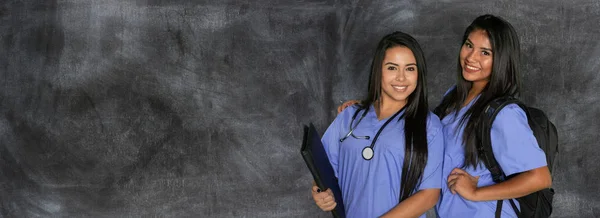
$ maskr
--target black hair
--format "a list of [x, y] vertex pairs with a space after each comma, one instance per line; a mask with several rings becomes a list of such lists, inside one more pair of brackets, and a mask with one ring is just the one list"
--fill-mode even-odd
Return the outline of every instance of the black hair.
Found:
[[417, 85], [414, 91], [407, 97], [407, 103], [404, 107], [404, 115], [397, 120], [404, 118], [405, 122], [404, 135], [405, 133], [405, 155], [402, 170], [400, 197], [400, 201], [409, 197], [416, 189], [422, 178], [427, 159], [428, 150], [426, 129], [427, 117], [429, 112], [427, 99], [426, 82], [426, 66], [424, 54], [417, 41], [411, 36], [402, 32], [395, 32], [383, 37], [379, 43], [372, 62], [367, 98], [361, 102], [362, 107], [368, 107], [380, 100], [382, 92], [381, 86], [382, 74], [382, 67], [385, 56], [386, 50], [394, 47], [401, 46], [406, 47], [412, 51], [416, 61], [418, 73]]
[[[478, 154], [477, 149], [478, 138], [477, 135], [478, 130], [483, 124], [484, 120], [479, 118], [484, 115], [483, 113], [486, 106], [490, 101], [498, 97], [505, 96], [514, 96], [518, 95], [520, 86], [519, 74], [520, 52], [520, 46], [518, 36], [511, 24], [499, 17], [487, 14], [478, 17], [468, 26], [464, 33], [461, 47], [464, 46], [467, 39], [470, 33], [477, 30], [482, 30], [486, 32], [492, 47], [493, 55], [492, 70], [489, 81], [483, 89], [479, 97], [465, 113], [461, 118], [459, 127], [466, 123], [463, 136], [463, 141], [465, 152], [464, 162], [462, 167], [472, 166], [476, 169], [481, 159]], [[440, 119], [453, 112], [457, 115], [466, 100], [469, 91], [472, 87], [472, 82], [466, 80], [462, 75], [462, 69], [459, 56], [457, 66], [457, 86], [445, 96], [440, 104], [436, 109], [435, 113], [439, 115]]]

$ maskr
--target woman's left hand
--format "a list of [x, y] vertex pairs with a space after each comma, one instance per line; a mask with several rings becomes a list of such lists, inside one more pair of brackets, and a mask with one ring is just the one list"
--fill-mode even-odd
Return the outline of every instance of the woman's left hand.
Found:
[[448, 187], [453, 194], [457, 193], [467, 200], [476, 201], [476, 193], [479, 176], [475, 177], [472, 176], [465, 171], [459, 168], [455, 168], [448, 177], [447, 182]]

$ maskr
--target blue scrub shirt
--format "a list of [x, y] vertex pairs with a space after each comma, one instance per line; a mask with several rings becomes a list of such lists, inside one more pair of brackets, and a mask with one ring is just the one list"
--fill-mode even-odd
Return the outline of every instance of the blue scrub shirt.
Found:
[[[506, 175], [527, 171], [547, 165], [545, 155], [538, 145], [535, 137], [529, 126], [525, 112], [517, 104], [509, 104], [500, 111], [492, 124], [491, 133], [492, 150], [498, 163]], [[462, 140], [465, 124], [457, 128], [463, 115], [479, 97], [477, 97], [459, 111], [458, 116], [453, 112], [442, 119], [443, 131], [445, 142], [445, 151], [443, 167], [443, 176], [442, 194], [436, 208], [438, 217], [444, 218], [495, 217], [496, 205], [497, 201], [487, 201], [475, 202], [464, 199], [458, 194], [452, 194], [446, 184], [447, 179], [453, 169], [461, 167], [464, 161], [464, 145]], [[480, 176], [477, 186], [482, 187], [495, 184], [489, 172], [482, 161], [475, 170], [471, 165], [464, 170], [473, 176]], [[508, 200], [504, 200], [502, 210], [502, 217], [517, 217]], [[516, 199], [514, 202], [518, 205]]]
[[[351, 136], [342, 142], [339, 141], [350, 131], [350, 122], [358, 107], [353, 105], [340, 113], [326, 131], [322, 138], [323, 144], [338, 179], [342, 194], [347, 217], [353, 217], [368, 218], [381, 216], [399, 204], [402, 169], [405, 151], [404, 120], [396, 121], [392, 120], [382, 131], [374, 147], [374, 157], [368, 161], [362, 158], [362, 149], [370, 145], [377, 132], [388, 119], [378, 120], [373, 106], [371, 106], [367, 114], [358, 125], [354, 131], [354, 136], [370, 136], [370, 139], [357, 139]], [[440, 189], [442, 185], [442, 175], [443, 145], [442, 126], [436, 115], [430, 112], [427, 123], [428, 157], [422, 181], [416, 190], [431, 189]], [[359, 120], [364, 110], [358, 113], [352, 126]], [[401, 112], [395, 119], [397, 119], [405, 112]]]

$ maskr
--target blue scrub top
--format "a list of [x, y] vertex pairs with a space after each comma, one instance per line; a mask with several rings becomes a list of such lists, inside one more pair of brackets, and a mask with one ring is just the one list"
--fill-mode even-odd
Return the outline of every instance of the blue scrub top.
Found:
[[[350, 131], [350, 123], [354, 114], [359, 106], [351, 106], [339, 114], [323, 135], [322, 142], [338, 179], [342, 194], [347, 217], [358, 217], [363, 218], [378, 217], [386, 213], [399, 203], [402, 169], [405, 151], [404, 120], [396, 121], [392, 120], [381, 133], [374, 147], [374, 157], [368, 161], [362, 158], [362, 149], [370, 145], [377, 132], [388, 119], [378, 120], [374, 107], [370, 106], [369, 111], [354, 131], [354, 136], [370, 136], [370, 139], [357, 139], [351, 136], [342, 142], [339, 141]], [[442, 127], [438, 117], [430, 112], [427, 123], [428, 157], [422, 181], [417, 190], [430, 189], [440, 189], [442, 184], [443, 137], [441, 133]], [[364, 110], [358, 113], [353, 125], [359, 120]], [[397, 119], [405, 112], [401, 112], [395, 119]]]
[[[492, 150], [498, 163], [506, 175], [527, 171], [547, 165], [545, 155], [538, 145], [535, 137], [529, 126], [525, 112], [517, 104], [509, 104], [500, 111], [492, 124], [491, 133]], [[443, 131], [445, 142], [445, 151], [443, 167], [443, 176], [442, 194], [436, 208], [438, 217], [447, 218], [462, 217], [466, 218], [473, 217], [495, 217], [496, 205], [497, 201], [487, 201], [475, 202], [464, 199], [458, 194], [452, 194], [448, 188], [446, 182], [449, 175], [454, 168], [460, 168], [464, 161], [464, 145], [462, 140], [465, 124], [457, 128], [463, 115], [479, 97], [477, 97], [459, 111], [458, 116], [453, 112], [442, 119]], [[471, 176], [480, 176], [477, 186], [482, 187], [495, 184], [489, 171], [482, 161], [476, 169], [470, 166], [465, 169]], [[517, 217], [508, 200], [504, 200], [502, 210], [502, 217]], [[516, 199], [514, 202], [518, 205]]]

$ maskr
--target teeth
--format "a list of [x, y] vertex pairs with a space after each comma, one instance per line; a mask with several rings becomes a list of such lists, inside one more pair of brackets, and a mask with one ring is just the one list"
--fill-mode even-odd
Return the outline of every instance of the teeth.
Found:
[[466, 68], [473, 70], [479, 70], [479, 68], [471, 67], [473, 66], [466, 65]]
[[407, 86], [393, 86], [393, 88], [397, 90], [402, 91], [406, 90]]

